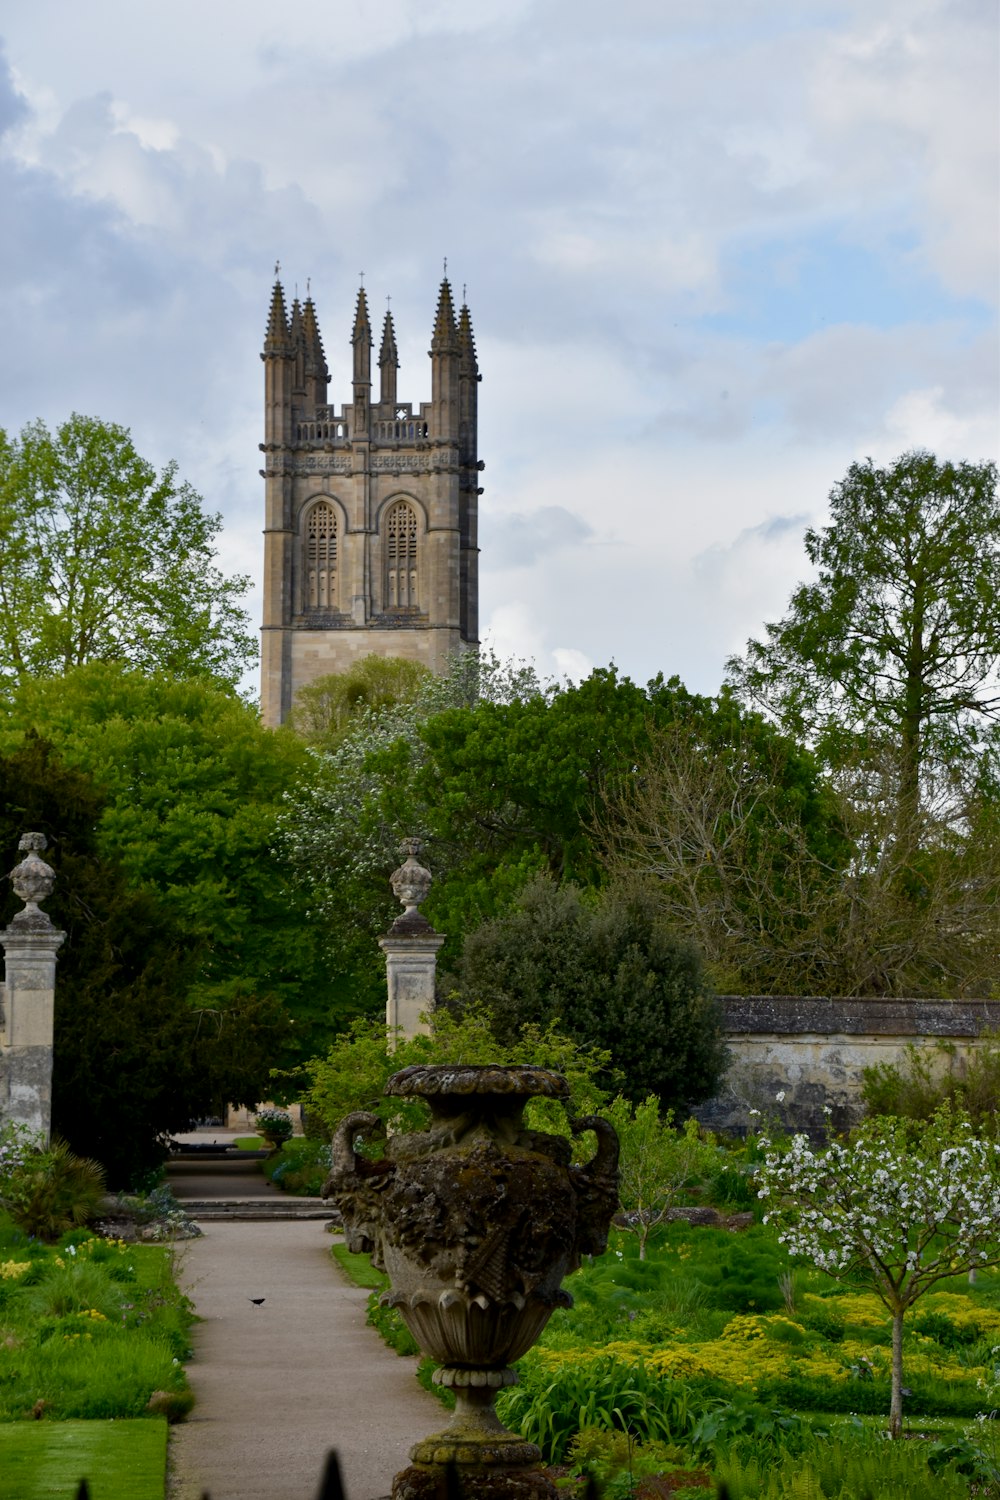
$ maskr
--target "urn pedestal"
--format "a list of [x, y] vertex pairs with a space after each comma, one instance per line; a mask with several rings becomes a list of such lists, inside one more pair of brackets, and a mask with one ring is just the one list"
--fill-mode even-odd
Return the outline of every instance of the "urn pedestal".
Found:
[[521, 1116], [530, 1097], [568, 1098], [568, 1087], [561, 1075], [530, 1067], [407, 1067], [388, 1080], [386, 1094], [426, 1099], [433, 1117], [427, 1130], [391, 1137], [380, 1161], [358, 1154], [355, 1145], [380, 1127], [377, 1117], [363, 1112], [346, 1117], [334, 1135], [332, 1172], [323, 1192], [340, 1206], [350, 1249], [368, 1252], [389, 1277], [391, 1290], [383, 1300], [397, 1308], [423, 1351], [440, 1364], [434, 1380], [454, 1390], [456, 1406], [449, 1426], [413, 1446], [410, 1466], [395, 1477], [393, 1500], [420, 1500], [439, 1494], [445, 1465], [456, 1464], [464, 1495], [518, 1499], [555, 1495], [551, 1481], [538, 1469], [540, 1450], [504, 1428], [493, 1411], [496, 1391], [518, 1380], [511, 1366], [538, 1338], [555, 1307], [571, 1304], [561, 1279], [578, 1266], [582, 1254], [602, 1254], [617, 1201], [617, 1139], [609, 1123], [595, 1116], [574, 1121], [574, 1133], [592, 1129], [598, 1138], [597, 1154], [585, 1167], [571, 1164], [571, 1144], [563, 1137], [525, 1128]]

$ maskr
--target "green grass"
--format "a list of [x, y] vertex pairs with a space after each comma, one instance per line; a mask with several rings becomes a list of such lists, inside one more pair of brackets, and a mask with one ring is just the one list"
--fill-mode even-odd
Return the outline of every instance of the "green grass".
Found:
[[231, 1144], [238, 1149], [243, 1150], [258, 1150], [265, 1149], [266, 1144], [262, 1137], [254, 1135], [234, 1139]]
[[161, 1417], [126, 1421], [17, 1422], [0, 1426], [0, 1500], [74, 1500], [80, 1479], [87, 1478], [92, 1500], [163, 1500], [166, 1476], [167, 1424]]
[[341, 1241], [331, 1245], [331, 1256], [341, 1268], [348, 1280], [360, 1288], [380, 1291], [388, 1287], [388, 1279], [384, 1274], [371, 1265], [368, 1254], [354, 1254], [347, 1249], [346, 1244]]

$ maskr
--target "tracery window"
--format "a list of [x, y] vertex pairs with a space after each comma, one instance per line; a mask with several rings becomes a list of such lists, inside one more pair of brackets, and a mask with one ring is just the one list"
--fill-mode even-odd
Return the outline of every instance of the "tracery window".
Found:
[[332, 506], [322, 500], [312, 508], [307, 516], [305, 539], [305, 601], [309, 609], [330, 610], [337, 608], [337, 554], [338, 532], [337, 516]]
[[413, 508], [405, 501], [400, 501], [391, 507], [386, 519], [385, 536], [386, 582], [386, 604], [389, 609], [414, 609], [418, 607], [417, 530], [417, 517]]

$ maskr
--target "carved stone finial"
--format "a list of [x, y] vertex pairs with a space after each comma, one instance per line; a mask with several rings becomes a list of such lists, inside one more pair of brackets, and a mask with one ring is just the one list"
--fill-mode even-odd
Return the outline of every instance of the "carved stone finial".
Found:
[[419, 838], [406, 838], [399, 844], [399, 852], [404, 862], [391, 874], [390, 883], [394, 894], [405, 907], [401, 920], [422, 918], [418, 909], [421, 902], [426, 899], [432, 880], [431, 872], [418, 862], [423, 845]]
[[56, 876], [52, 868], [38, 856], [47, 848], [47, 840], [43, 834], [36, 832], [26, 832], [19, 841], [19, 851], [26, 851], [26, 856], [9, 874], [16, 894], [25, 904], [25, 909], [14, 917], [12, 926], [51, 927], [50, 917], [39, 909], [38, 903], [51, 895]]

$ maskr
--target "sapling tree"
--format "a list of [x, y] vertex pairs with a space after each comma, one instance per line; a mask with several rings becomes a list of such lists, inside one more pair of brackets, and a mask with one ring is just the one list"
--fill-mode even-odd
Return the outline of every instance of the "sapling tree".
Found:
[[975, 1136], [970, 1120], [963, 1112], [943, 1108], [916, 1131], [912, 1123], [881, 1116], [864, 1121], [847, 1143], [832, 1141], [822, 1150], [813, 1150], [805, 1136], [796, 1134], [787, 1150], [778, 1152], [765, 1140], [765, 1156], [758, 1175], [759, 1197], [768, 1202], [764, 1220], [780, 1229], [779, 1239], [793, 1255], [804, 1256], [833, 1277], [863, 1281], [878, 1295], [892, 1317], [890, 1436], [899, 1438], [902, 1426], [903, 1330], [905, 1314], [932, 1285], [959, 1272], [1000, 1263], [1000, 1142]]
[[661, 1116], [657, 1097], [652, 1094], [635, 1106], [619, 1094], [605, 1112], [618, 1134], [621, 1151], [619, 1162], [619, 1196], [625, 1216], [622, 1226], [637, 1236], [640, 1260], [646, 1259], [648, 1241], [652, 1231], [666, 1221], [684, 1188], [714, 1163], [715, 1148], [700, 1139], [697, 1122], [690, 1118], [681, 1129], [674, 1128], [670, 1109]]

